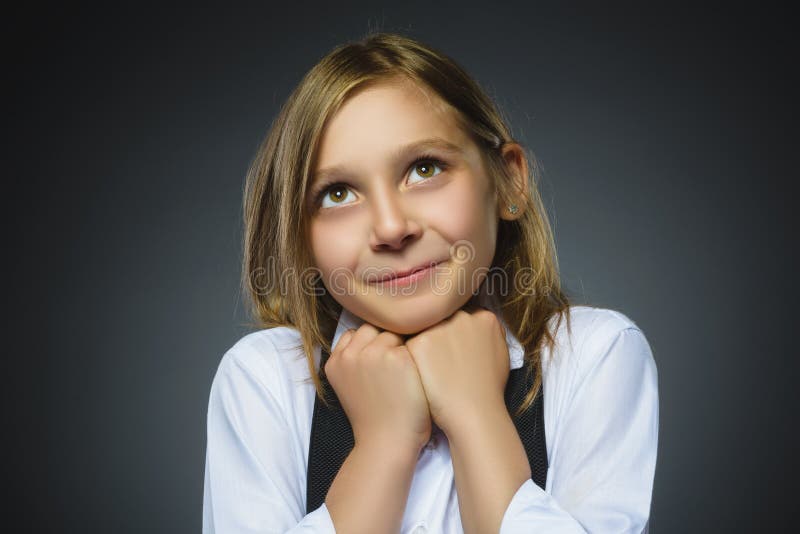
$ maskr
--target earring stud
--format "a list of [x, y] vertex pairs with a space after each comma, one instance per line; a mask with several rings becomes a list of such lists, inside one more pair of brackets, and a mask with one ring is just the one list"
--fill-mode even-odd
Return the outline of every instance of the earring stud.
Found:
[[518, 207], [517, 206], [512, 204], [512, 205], [509, 206], [509, 211], [512, 215], [517, 213], [518, 209]]

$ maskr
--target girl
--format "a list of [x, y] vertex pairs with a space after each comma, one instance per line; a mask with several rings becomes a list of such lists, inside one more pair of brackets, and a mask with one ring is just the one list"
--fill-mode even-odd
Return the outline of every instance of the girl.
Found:
[[[625, 315], [609, 309], [570, 305], [560, 286], [553, 240], [530, 161], [485, 93], [452, 59], [411, 39], [395, 34], [378, 33], [336, 48], [308, 72], [280, 112], [250, 169], [244, 195], [245, 236], [243, 277], [260, 330], [243, 337], [223, 356], [209, 394], [203, 532], [477, 533], [568, 532], [640, 532], [647, 529], [655, 468], [658, 424], [657, 369], [643, 332]], [[307, 471], [315, 402], [328, 405], [331, 392], [338, 398], [352, 428], [354, 446], [336, 474], [321, 505], [307, 511]], [[542, 394], [546, 445], [546, 482], [536, 485], [526, 451], [503, 397], [510, 371], [524, 368], [534, 377], [519, 410], [527, 411]]]

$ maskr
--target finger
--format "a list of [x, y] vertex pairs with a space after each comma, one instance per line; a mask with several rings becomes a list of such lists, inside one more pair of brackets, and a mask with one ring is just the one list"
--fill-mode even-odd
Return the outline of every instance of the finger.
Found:
[[366, 345], [370, 343], [380, 332], [375, 326], [370, 323], [363, 323], [354, 333], [347, 347], [348, 352], [352, 352], [354, 355], [360, 353]]
[[395, 347], [403, 345], [403, 338], [399, 335], [390, 331], [386, 330], [381, 332], [371, 341], [370, 345], [375, 345], [383, 347]]
[[336, 343], [333, 348], [333, 353], [337, 353], [340, 352], [346, 348], [352, 339], [355, 333], [355, 329], [349, 329], [343, 332]]

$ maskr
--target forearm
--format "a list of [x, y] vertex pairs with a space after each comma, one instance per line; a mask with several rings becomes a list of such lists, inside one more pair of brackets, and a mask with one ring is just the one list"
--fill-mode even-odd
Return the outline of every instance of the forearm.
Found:
[[345, 461], [330, 487], [325, 502], [337, 532], [349, 534], [369, 534], [398, 533], [400, 529], [419, 452], [405, 448], [399, 449], [396, 444], [374, 442], [361, 445], [357, 443]]
[[504, 405], [494, 405], [473, 413], [449, 430], [448, 436], [454, 470], [454, 475], [464, 533], [481, 534], [499, 532], [503, 517], [514, 495], [526, 480], [532, 476], [526, 452], [513, 422]]

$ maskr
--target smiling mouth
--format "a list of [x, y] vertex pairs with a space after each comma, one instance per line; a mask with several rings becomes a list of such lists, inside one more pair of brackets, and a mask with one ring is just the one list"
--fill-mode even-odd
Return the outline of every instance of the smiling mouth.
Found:
[[419, 278], [425, 275], [434, 267], [443, 261], [432, 261], [406, 270], [383, 274], [369, 277], [367, 281], [371, 284], [377, 284], [407, 281]]

